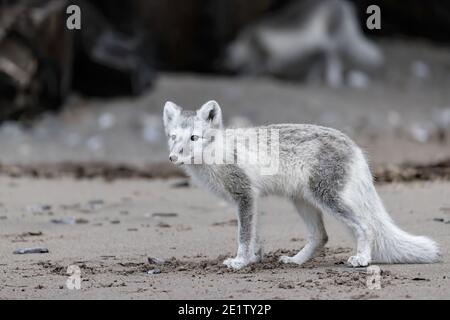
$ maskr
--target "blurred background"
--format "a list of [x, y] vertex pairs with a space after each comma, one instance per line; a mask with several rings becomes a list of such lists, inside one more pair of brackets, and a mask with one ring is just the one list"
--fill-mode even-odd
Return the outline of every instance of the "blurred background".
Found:
[[[186, 109], [195, 109], [207, 100], [214, 99], [221, 103], [227, 125], [255, 125], [286, 122], [312, 123], [335, 127], [347, 133], [367, 150], [375, 167], [406, 163], [432, 163], [450, 158], [450, 2], [441, 0], [422, 1], [290, 0], [144, 0], [86, 0], [76, 1], [54, 0], [0, 0], [0, 166], [2, 172], [19, 176], [26, 165], [35, 174], [44, 167], [51, 171], [52, 164], [79, 166], [78, 170], [109, 165], [144, 167], [151, 164], [156, 176], [168, 165], [166, 143], [162, 126], [162, 109], [165, 101], [170, 99]], [[81, 29], [69, 30], [66, 24], [71, 15], [65, 11], [73, 3], [81, 9]], [[376, 4], [380, 9], [380, 28], [371, 30], [366, 25], [374, 11], [367, 12], [368, 6]]]

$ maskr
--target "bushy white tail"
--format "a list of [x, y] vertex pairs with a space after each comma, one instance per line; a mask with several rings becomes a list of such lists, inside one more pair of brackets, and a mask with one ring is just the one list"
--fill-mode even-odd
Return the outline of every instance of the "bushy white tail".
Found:
[[434, 263], [439, 261], [441, 257], [437, 243], [428, 237], [412, 235], [400, 229], [394, 222], [386, 210], [373, 184], [373, 180], [366, 160], [361, 151], [356, 150], [355, 172], [359, 179], [354, 179], [356, 188], [350, 189], [352, 196], [348, 197], [353, 200], [355, 211], [364, 214], [363, 219], [372, 231], [371, 258], [372, 262], [377, 263]]
[[386, 215], [383, 220], [379, 225], [372, 250], [372, 261], [382, 263], [431, 263], [438, 262], [440, 259], [439, 249], [437, 243], [430, 239], [424, 236], [414, 236], [402, 230], [394, 224], [392, 220]]

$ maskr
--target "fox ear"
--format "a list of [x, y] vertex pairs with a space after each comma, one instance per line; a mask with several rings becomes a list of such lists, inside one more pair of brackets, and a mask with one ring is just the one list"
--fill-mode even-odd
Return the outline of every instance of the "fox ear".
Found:
[[212, 128], [221, 128], [222, 126], [222, 114], [221, 109], [219, 105], [216, 101], [212, 100], [207, 102], [198, 110], [197, 111], [197, 116], [204, 121], [210, 123]]
[[180, 114], [182, 109], [174, 103], [169, 101], [168, 100], [165, 104], [164, 109], [164, 125], [167, 127], [171, 122], [174, 118]]

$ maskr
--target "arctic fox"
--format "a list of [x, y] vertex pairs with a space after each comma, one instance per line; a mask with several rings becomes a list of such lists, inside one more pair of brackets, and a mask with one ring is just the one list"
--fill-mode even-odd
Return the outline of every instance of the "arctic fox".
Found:
[[[190, 176], [198, 182], [236, 206], [238, 221], [238, 248], [236, 258], [225, 259], [224, 263], [228, 268], [238, 269], [261, 260], [262, 252], [258, 236], [257, 219], [257, 200], [260, 196], [275, 194], [284, 196], [292, 201], [307, 227], [309, 235], [307, 244], [295, 256], [280, 256], [280, 261], [287, 263], [303, 264], [323, 248], [328, 239], [322, 219], [322, 214], [330, 214], [348, 226], [356, 239], [356, 254], [347, 259], [350, 266], [357, 267], [366, 266], [373, 262], [384, 263], [436, 263], [440, 258], [437, 244], [427, 237], [411, 235], [397, 227], [385, 209], [375, 189], [372, 176], [364, 154], [352, 140], [342, 133], [334, 129], [309, 124], [280, 124], [253, 128], [260, 130], [276, 130], [278, 134], [278, 152], [271, 154], [268, 158], [277, 158], [278, 170], [272, 174], [261, 174], [259, 163], [205, 163], [196, 159], [210, 152], [212, 147], [217, 148], [217, 140], [213, 138], [227, 131], [223, 128], [221, 108], [216, 101], [209, 101], [196, 111], [186, 111], [172, 102], [167, 102], [164, 107], [164, 124], [170, 151], [170, 161], [178, 165], [182, 165]], [[224, 147], [225, 153], [230, 148]], [[235, 147], [231, 152], [237, 152]]]
[[228, 48], [225, 60], [226, 67], [231, 70], [247, 74], [270, 74], [285, 78], [295, 78], [304, 77], [311, 80], [323, 75], [327, 84], [333, 87], [343, 85], [345, 72], [352, 67], [371, 69], [381, 66], [383, 62], [383, 55], [380, 49], [374, 43], [364, 36], [358, 21], [357, 14], [353, 4], [347, 1], [339, 0], [309, 0], [307, 1], [294, 1], [273, 16], [264, 19], [246, 28]]

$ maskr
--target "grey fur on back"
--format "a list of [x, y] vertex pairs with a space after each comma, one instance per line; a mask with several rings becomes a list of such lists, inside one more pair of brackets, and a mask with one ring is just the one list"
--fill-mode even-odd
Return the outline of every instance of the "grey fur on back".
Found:
[[[253, 129], [277, 129], [279, 133], [279, 150], [280, 168], [277, 176], [283, 176], [300, 166], [309, 173], [308, 181], [298, 181], [299, 186], [293, 190], [279, 190], [282, 188], [273, 188], [273, 190], [261, 190], [261, 195], [274, 194], [280, 194], [292, 197], [297, 196], [303, 186], [308, 186], [312, 194], [320, 201], [326, 205], [343, 211], [339, 198], [339, 192], [343, 189], [348, 178], [348, 173], [352, 157], [353, 150], [356, 146], [347, 136], [338, 130], [310, 124], [278, 124], [258, 127]], [[241, 183], [255, 187], [259, 185], [254, 177], [251, 178], [245, 174], [245, 169], [236, 164], [228, 164], [228, 165], [205, 168], [201, 165], [188, 167], [188, 173], [196, 173], [203, 170], [215, 172], [207, 177], [214, 180], [210, 183], [221, 185], [221, 192], [229, 192], [229, 198], [235, 199], [232, 190], [242, 190]], [[276, 177], [268, 178], [273, 181]], [[218, 187], [212, 187], [215, 191]], [[188, 121], [184, 119], [181, 123]]]

